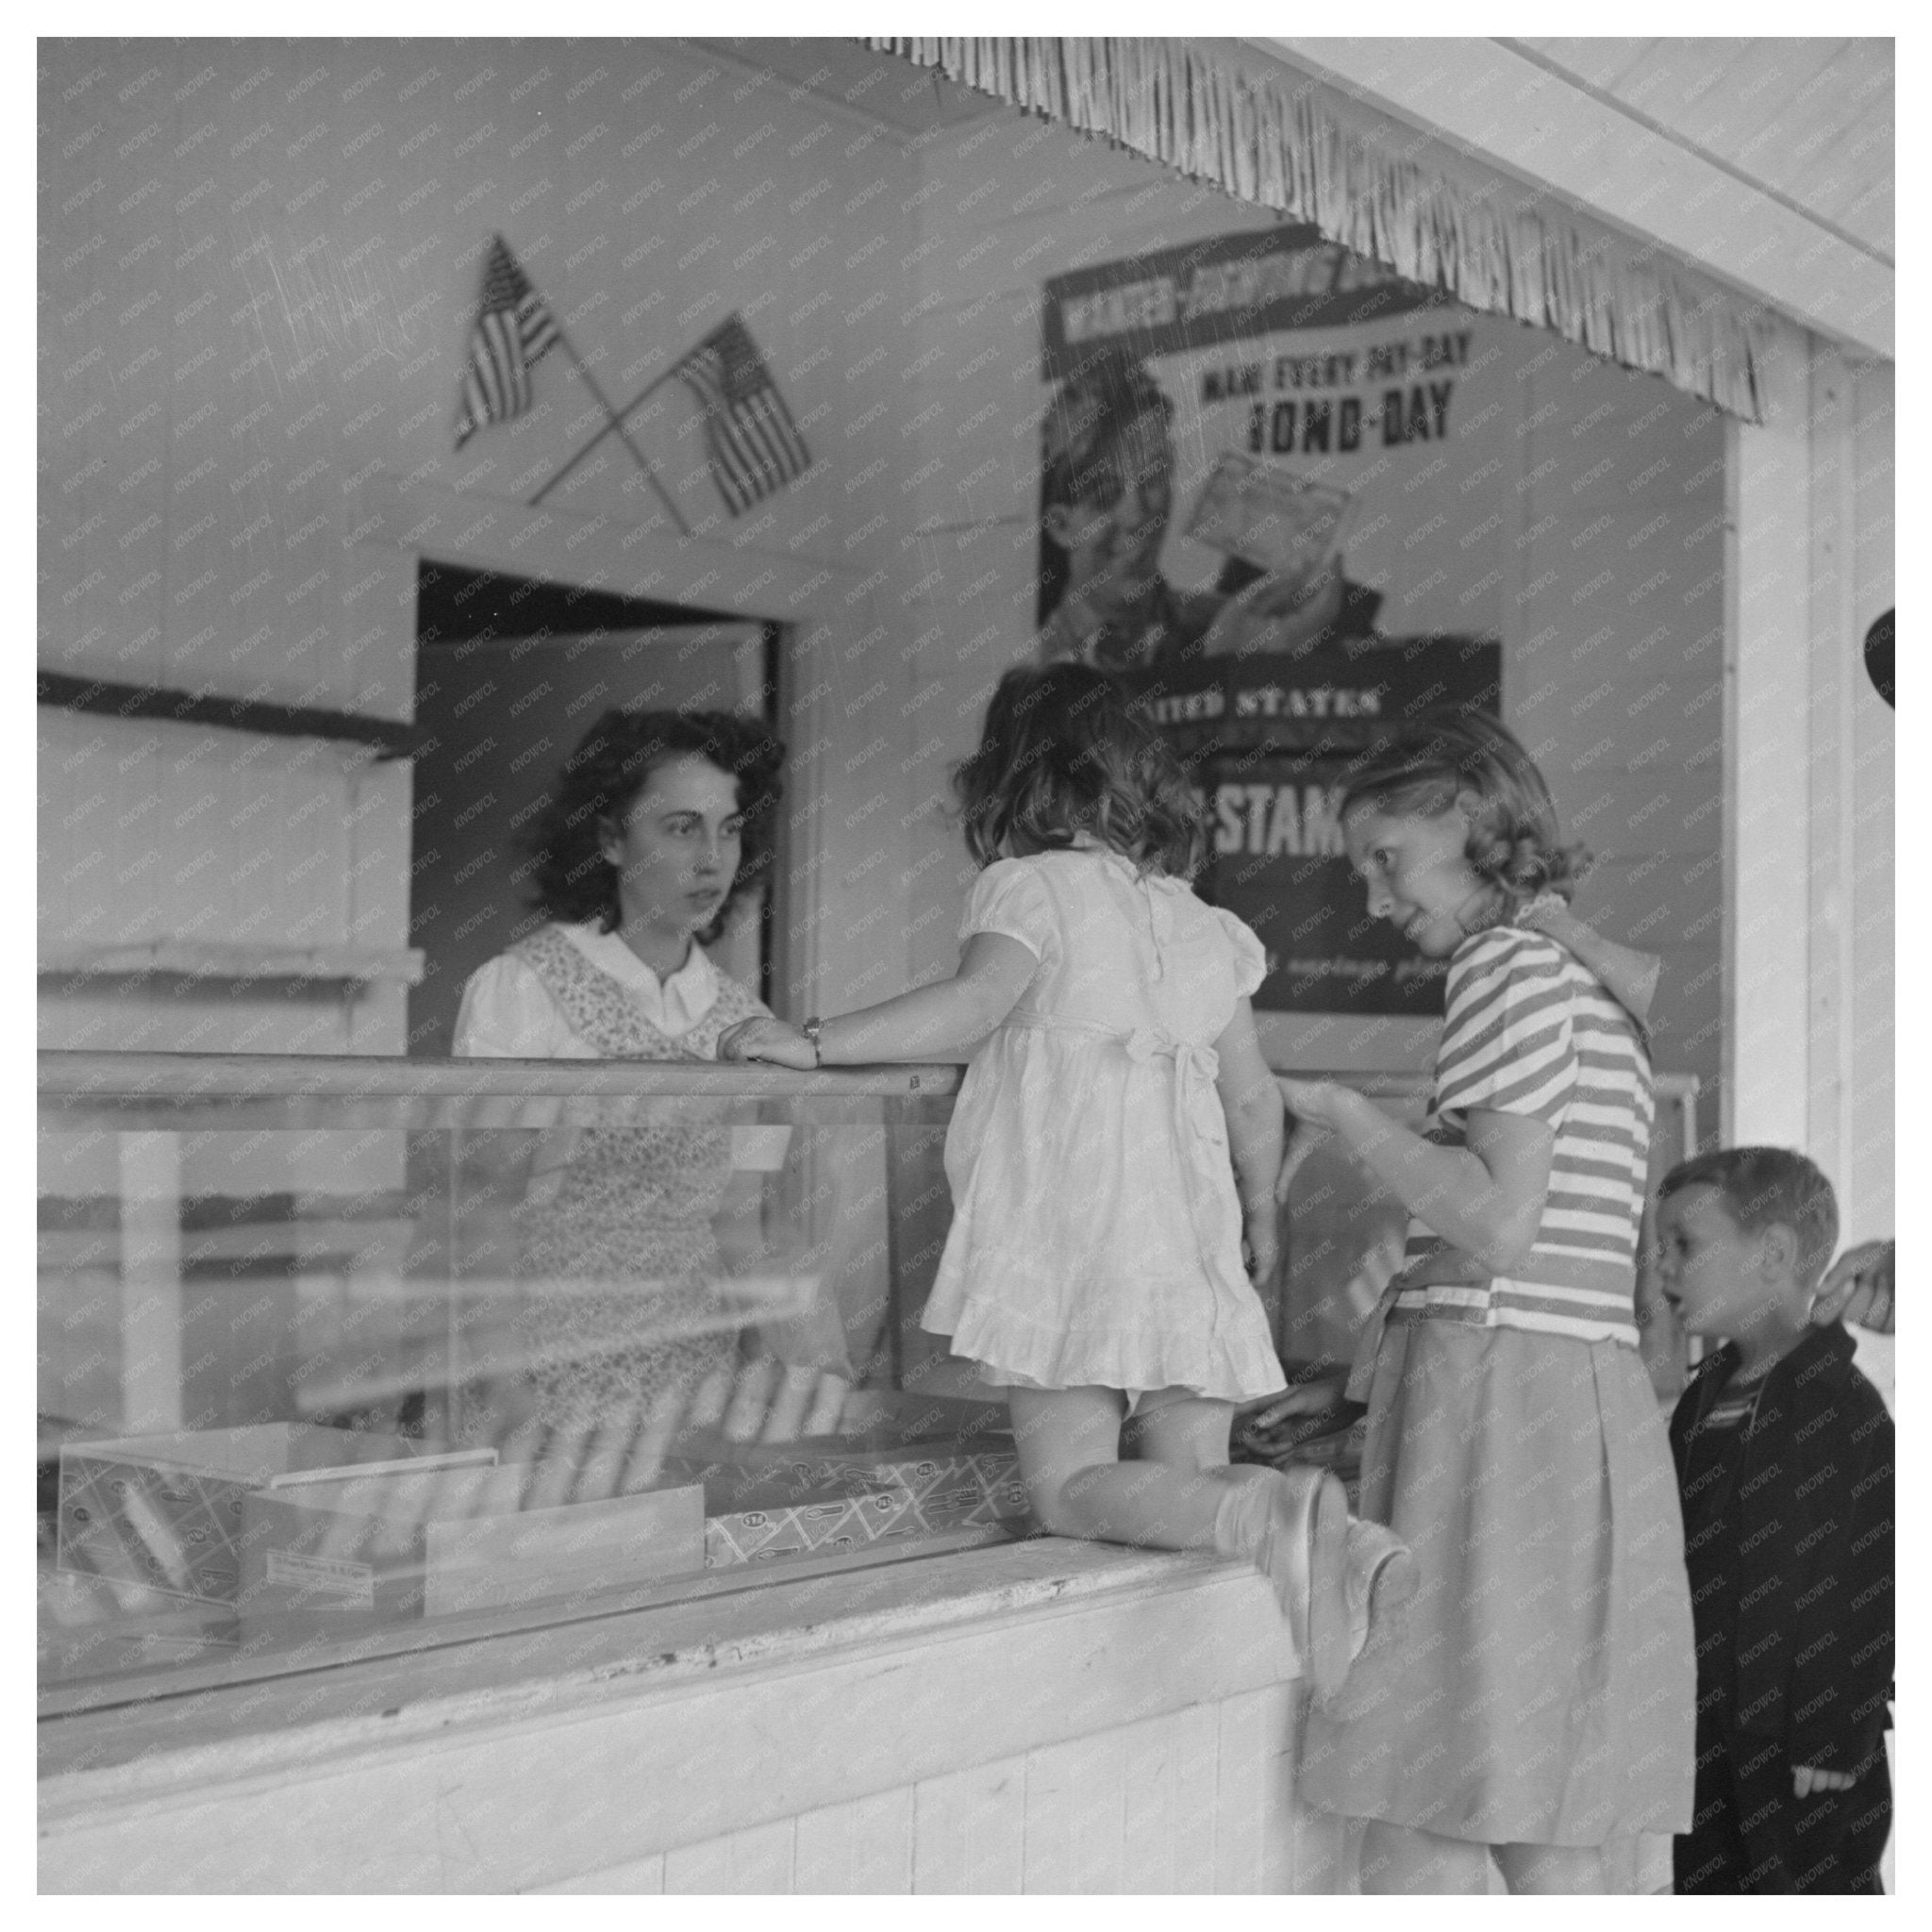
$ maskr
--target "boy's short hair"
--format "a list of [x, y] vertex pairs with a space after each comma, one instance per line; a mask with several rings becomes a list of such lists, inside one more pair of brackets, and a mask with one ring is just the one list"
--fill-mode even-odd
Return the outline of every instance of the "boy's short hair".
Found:
[[1837, 1246], [1839, 1219], [1834, 1189], [1820, 1169], [1801, 1153], [1774, 1147], [1748, 1146], [1716, 1151], [1680, 1162], [1665, 1175], [1658, 1189], [1659, 1201], [1694, 1187], [1711, 1187], [1723, 1199], [1728, 1213], [1740, 1229], [1755, 1233], [1775, 1224], [1790, 1226], [1799, 1239], [1798, 1263], [1804, 1288], [1815, 1290]]

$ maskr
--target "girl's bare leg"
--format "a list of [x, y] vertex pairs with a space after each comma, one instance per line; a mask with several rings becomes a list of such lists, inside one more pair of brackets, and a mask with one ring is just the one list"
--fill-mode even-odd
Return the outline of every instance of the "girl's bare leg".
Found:
[[1360, 1858], [1360, 1891], [1365, 1894], [1482, 1894], [1488, 1890], [1490, 1867], [1489, 1847], [1374, 1819], [1366, 1826]]
[[1229, 1449], [1233, 1404], [1195, 1396], [1187, 1391], [1166, 1391], [1148, 1393], [1121, 1427], [1121, 1446], [1125, 1457], [1230, 1476]]
[[[1168, 1407], [1191, 1412], [1156, 1426], [1160, 1410], [1138, 1422], [1135, 1434], [1143, 1455], [1152, 1447], [1158, 1458], [1123, 1463], [1119, 1457], [1125, 1399], [1119, 1391], [1091, 1386], [1064, 1391], [1009, 1390], [1009, 1406], [1023, 1477], [1035, 1521], [1053, 1534], [1173, 1549], [1213, 1548], [1216, 1515], [1226, 1487], [1215, 1474], [1215, 1456], [1224, 1466], [1233, 1405], [1189, 1397]], [[1165, 1448], [1177, 1452], [1173, 1461], [1158, 1453]]]
[[1345, 1491], [1332, 1475], [1307, 1468], [1285, 1470], [1227, 1466], [1228, 1406], [1197, 1398], [1184, 1391], [1162, 1391], [1146, 1395], [1123, 1434], [1141, 1456], [1178, 1465], [1212, 1470], [1224, 1491], [1216, 1516], [1214, 1546], [1224, 1554], [1249, 1557], [1267, 1577], [1289, 1622], [1310, 1686], [1324, 1704], [1342, 1690], [1350, 1666], [1350, 1617], [1348, 1594], [1349, 1526]]
[[1035, 1521], [1051, 1533], [1173, 1549], [1209, 1549], [1253, 1560], [1270, 1581], [1318, 1697], [1328, 1699], [1341, 1690], [1349, 1670], [1345, 1492], [1332, 1475], [1309, 1470], [1229, 1469], [1224, 1463], [1232, 1406], [1177, 1390], [1152, 1392], [1125, 1433], [1141, 1458], [1125, 1464], [1118, 1460], [1125, 1399], [1116, 1391], [1089, 1388], [1056, 1391], [1011, 1389], [1009, 1402], [1022, 1470]]
[[1608, 1890], [1607, 1866], [1600, 1847], [1572, 1847], [1517, 1843], [1494, 1847], [1495, 1857], [1511, 1894], [1541, 1895], [1601, 1894]]

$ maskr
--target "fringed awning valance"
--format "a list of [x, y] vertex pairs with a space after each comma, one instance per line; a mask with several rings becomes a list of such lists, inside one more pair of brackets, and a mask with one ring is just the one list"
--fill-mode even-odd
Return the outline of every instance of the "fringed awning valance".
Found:
[[1471, 307], [1548, 328], [1618, 363], [1650, 373], [1749, 422], [1760, 422], [1771, 324], [1760, 308], [1638, 241], [1576, 215], [1557, 198], [1499, 175], [1439, 165], [1441, 156], [1415, 157], [1427, 142], [1352, 103], [1334, 87], [1255, 54], [1173, 38], [872, 38], [868, 46], [945, 73], [953, 80], [1099, 136], [1248, 201], [1316, 225], [1326, 237]]

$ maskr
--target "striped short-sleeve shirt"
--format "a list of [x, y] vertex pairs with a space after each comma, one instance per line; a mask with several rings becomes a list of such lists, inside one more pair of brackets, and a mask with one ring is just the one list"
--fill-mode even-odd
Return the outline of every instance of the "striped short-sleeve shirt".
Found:
[[1496, 1275], [1414, 1217], [1409, 1225], [1404, 1268], [1390, 1288], [1390, 1320], [1435, 1318], [1638, 1344], [1634, 1305], [1636, 1262], [1654, 1111], [1652, 1070], [1639, 1027], [1588, 969], [1553, 940], [1507, 925], [1471, 937], [1453, 956], [1447, 976], [1445, 1018], [1425, 1138], [1443, 1145], [1463, 1146], [1467, 1112], [1486, 1108], [1546, 1122], [1556, 1135], [1547, 1195], [1535, 1243], [1516, 1274]]

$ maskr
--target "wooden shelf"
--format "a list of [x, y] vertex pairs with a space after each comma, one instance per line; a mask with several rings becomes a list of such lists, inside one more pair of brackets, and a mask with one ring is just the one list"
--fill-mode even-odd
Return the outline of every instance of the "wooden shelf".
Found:
[[301, 947], [259, 946], [168, 939], [144, 941], [42, 946], [36, 962], [39, 975], [132, 977], [158, 974], [177, 977], [237, 980], [289, 980], [348, 983], [388, 982], [414, 985], [424, 978], [425, 956], [421, 949], [383, 950], [344, 946]]
[[261, 735], [306, 737], [356, 743], [369, 748], [381, 758], [408, 758], [415, 755], [418, 736], [413, 724], [332, 709], [118, 682], [40, 669], [37, 674], [37, 699], [40, 704], [119, 719], [146, 718], [213, 726]]

